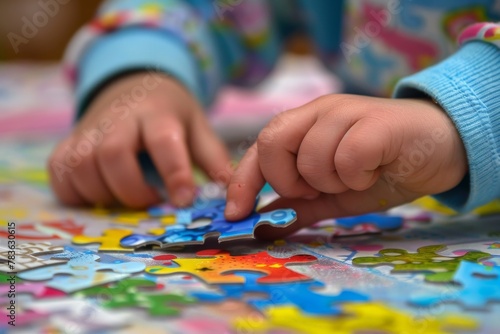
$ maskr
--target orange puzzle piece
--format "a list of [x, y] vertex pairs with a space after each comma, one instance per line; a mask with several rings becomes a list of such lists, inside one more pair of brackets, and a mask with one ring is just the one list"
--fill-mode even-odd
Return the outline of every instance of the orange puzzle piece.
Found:
[[205, 250], [196, 253], [197, 258], [188, 258], [174, 259], [171, 261], [176, 263], [179, 267], [155, 266], [150, 266], [146, 268], [147, 273], [158, 275], [181, 274], [189, 274], [197, 277], [209, 284], [238, 283], [244, 283], [244, 277], [238, 276], [230, 273], [236, 271], [252, 271], [261, 272], [267, 274], [256, 281], [260, 283], [274, 283], [298, 281], [310, 280], [310, 277], [294, 271], [286, 267], [287, 264], [302, 263], [310, 263], [318, 259], [311, 255], [296, 255], [286, 258], [277, 258], [273, 257], [264, 251], [253, 254], [231, 256], [228, 251], [216, 250]]

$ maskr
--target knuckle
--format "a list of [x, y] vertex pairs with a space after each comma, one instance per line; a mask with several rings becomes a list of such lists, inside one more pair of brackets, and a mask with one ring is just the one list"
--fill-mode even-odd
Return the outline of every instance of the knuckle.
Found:
[[297, 162], [297, 168], [300, 174], [304, 177], [317, 177], [322, 175], [324, 171], [324, 168], [322, 168], [316, 164], [310, 162], [305, 159], [299, 159]]
[[360, 151], [356, 150], [356, 146], [354, 143], [353, 146], [348, 145], [344, 149], [340, 149], [337, 153], [335, 157], [335, 167], [337, 171], [341, 174], [346, 176], [355, 175], [356, 173], [362, 165], [363, 157], [360, 153]]
[[292, 114], [288, 112], [282, 112], [273, 118], [269, 123], [259, 134], [257, 138], [257, 146], [260, 152], [262, 150], [266, 151], [275, 147], [282, 145], [282, 134], [285, 129], [290, 126], [291, 118], [293, 118]]
[[319, 112], [324, 112], [328, 113], [333, 112], [336, 114], [341, 114], [345, 110], [350, 108], [350, 106], [357, 105], [359, 104], [359, 100], [354, 96], [346, 94], [327, 94], [329, 95], [324, 95], [318, 98], [314, 102], [315, 106]]
[[259, 133], [257, 140], [257, 145], [259, 152], [267, 150], [271, 148], [275, 145], [277, 140], [279, 136], [277, 131], [273, 128], [273, 127], [269, 126], [265, 128]]
[[101, 145], [97, 151], [97, 158], [104, 163], [113, 162], [120, 158], [123, 154], [124, 150], [123, 146], [118, 140], [110, 139], [101, 144]]
[[159, 132], [149, 135], [146, 139], [149, 145], [154, 147], [161, 146], [171, 143], [175, 144], [179, 143], [184, 139], [181, 135], [180, 131], [174, 131], [176, 130], [172, 131], [167, 131], [169, 132], [163, 131]]

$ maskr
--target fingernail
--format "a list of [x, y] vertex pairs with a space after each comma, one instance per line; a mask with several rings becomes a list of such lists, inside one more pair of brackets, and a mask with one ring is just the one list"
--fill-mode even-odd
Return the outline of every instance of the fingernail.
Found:
[[238, 210], [237, 207], [236, 203], [234, 201], [230, 201], [226, 204], [225, 213], [225, 214], [229, 216], [233, 216], [236, 215]]
[[193, 197], [193, 193], [194, 193], [192, 189], [188, 187], [182, 187], [175, 192], [175, 198], [177, 203], [176, 204], [180, 206], [188, 206], [192, 201]]

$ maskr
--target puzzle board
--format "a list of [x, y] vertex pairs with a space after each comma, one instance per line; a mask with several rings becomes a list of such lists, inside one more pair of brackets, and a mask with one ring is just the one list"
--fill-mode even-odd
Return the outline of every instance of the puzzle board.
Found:
[[[471, 310], [467, 305], [489, 299], [476, 293], [469, 302], [450, 302], [454, 292], [464, 300], [471, 289], [470, 284], [462, 293], [460, 284], [451, 282], [450, 273], [457, 269], [457, 258], [488, 266], [500, 265], [500, 226], [494, 217], [473, 215], [454, 217], [412, 206], [395, 209], [390, 214], [401, 218], [401, 228], [385, 230], [373, 224], [373, 217], [359, 220], [355, 226], [332, 220], [319, 223], [284, 240], [266, 243], [248, 241], [219, 244], [213, 240], [201, 246], [161, 250], [152, 247], [124, 252], [111, 236], [123, 237], [132, 232], [142, 234], [171, 226], [159, 217], [151, 217], [139, 212], [117, 212], [88, 209], [78, 210], [58, 206], [47, 187], [43, 165], [54, 141], [47, 139], [34, 142], [8, 141], [0, 144], [0, 247], [7, 248], [9, 222], [15, 223], [17, 245], [50, 243], [57, 253], [36, 255], [46, 261], [54, 261], [49, 267], [54, 272], [83, 256], [106, 268], [123, 263], [137, 263], [127, 272], [102, 271], [107, 274], [93, 283], [73, 281], [79, 277], [56, 276], [45, 280], [34, 280], [29, 271], [21, 272], [16, 283], [17, 330], [23, 332], [76, 329], [82, 332], [127, 333], [137, 331], [198, 333], [251, 331], [258, 332], [307, 332], [310, 324], [317, 323], [327, 329], [337, 326], [351, 332], [371, 326], [385, 330], [380, 321], [392, 321], [399, 326], [426, 326], [441, 332], [455, 332], [490, 333], [499, 326], [500, 303], [493, 297], [491, 302]], [[271, 282], [259, 282], [257, 278], [266, 277], [266, 266], [286, 268], [288, 275]], [[8, 305], [7, 289], [10, 273], [4, 273], [0, 285], [0, 304]], [[427, 279], [441, 270], [446, 273], [446, 282], [433, 282]], [[283, 317], [292, 317], [306, 325], [293, 327]], [[361, 321], [358, 315], [371, 310], [375, 313]], [[213, 259], [223, 255], [224, 261], [213, 268]], [[262, 195], [264, 201], [272, 200], [273, 193], [267, 192]], [[249, 263], [238, 262], [245, 257], [257, 256]], [[96, 237], [100, 241], [92, 243], [82, 236]], [[349, 321], [339, 315], [351, 310]], [[10, 330], [5, 320], [0, 326], [0, 330]], [[416, 261], [434, 261], [432, 265], [413, 263]], [[440, 269], [439, 261], [453, 260]], [[267, 262], [257, 254], [264, 254], [272, 260]]]
[[[0, 148], [0, 267], [5, 269], [0, 275], [0, 333], [307, 333], [401, 332], [436, 333], [495, 333], [500, 328], [498, 278], [500, 262], [500, 224], [497, 217], [484, 214], [498, 211], [498, 204], [465, 216], [450, 216], [449, 211], [428, 199], [421, 200], [426, 206], [409, 205], [391, 210], [388, 216], [367, 216], [354, 219], [322, 221], [286, 239], [273, 242], [229, 241], [220, 244], [212, 238], [201, 245], [160, 250], [151, 246], [139, 249], [124, 248], [119, 242], [129, 234], [144, 235], [161, 235], [175, 223], [174, 215], [157, 216], [142, 212], [66, 208], [57, 204], [48, 188], [45, 161], [58, 138], [38, 136], [30, 140], [4, 137], [8, 129], [26, 129], [30, 132], [42, 123], [29, 111], [3, 109]], [[52, 94], [61, 95], [64, 110], [54, 109], [53, 119], [42, 127], [40, 133], [61, 132], [69, 125], [67, 92], [55, 90]], [[15, 224], [15, 248], [20, 270], [9, 270], [17, 261], [9, 257], [9, 234]], [[0, 106], [20, 105], [17, 101], [1, 99], [9, 96], [10, 81], [6, 80], [1, 84]], [[15, 289], [15, 328], [8, 324], [12, 294]], [[276, 195], [268, 191], [261, 194], [261, 203], [270, 202]], [[210, 186], [200, 187], [201, 194], [210, 198]], [[30, 119], [30, 124], [18, 124], [21, 119]], [[51, 85], [61, 79], [47, 77]], [[178, 213], [177, 219], [182, 222], [187, 216]], [[26, 247], [38, 247], [27, 255]], [[228, 103], [223, 107], [234, 110], [234, 104]], [[233, 103], [242, 97], [234, 95]]]

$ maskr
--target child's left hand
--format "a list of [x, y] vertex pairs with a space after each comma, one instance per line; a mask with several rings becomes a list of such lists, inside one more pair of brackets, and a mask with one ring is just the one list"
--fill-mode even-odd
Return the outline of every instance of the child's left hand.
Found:
[[227, 198], [226, 217], [231, 220], [241, 219], [251, 212], [255, 197], [267, 180], [281, 197], [264, 210], [286, 207], [294, 208], [298, 215], [298, 221], [285, 231], [277, 228], [270, 236], [270, 230], [262, 229], [262, 237], [278, 237], [327, 218], [356, 215], [385, 209], [408, 202], [425, 195], [443, 192], [457, 186], [465, 175], [468, 167], [464, 146], [452, 121], [438, 105], [429, 100], [421, 99], [387, 99], [345, 95], [327, 95], [302, 107], [282, 113], [274, 118], [260, 134], [256, 142], [245, 155], [230, 182]]

